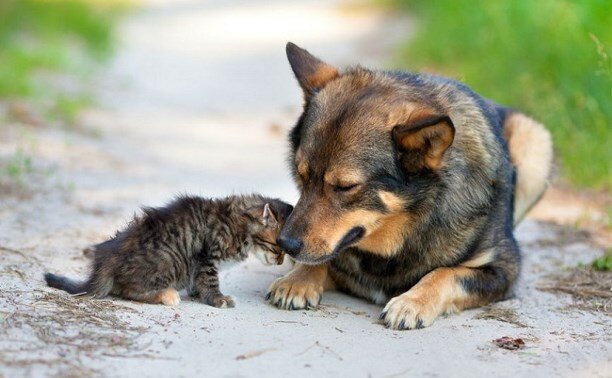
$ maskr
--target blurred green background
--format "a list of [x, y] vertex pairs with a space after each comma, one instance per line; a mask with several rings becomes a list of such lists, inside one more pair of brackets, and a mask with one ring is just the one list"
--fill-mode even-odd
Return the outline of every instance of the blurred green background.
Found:
[[612, 39], [612, 0], [513, 0], [509, 1], [439, 0], [390, 0], [391, 4], [409, 12], [418, 24], [415, 38], [407, 42], [399, 52], [395, 64], [413, 70], [424, 70], [443, 74], [463, 81], [479, 93], [502, 104], [520, 109], [545, 124], [553, 133], [557, 159], [563, 176], [575, 186], [609, 190], [612, 186], [610, 167], [612, 160], [611, 128], [612, 120], [612, 65], [610, 59], [610, 43]]
[[81, 78], [89, 72], [93, 63], [103, 60], [111, 54], [113, 43], [113, 28], [116, 17], [121, 9], [118, 1], [43, 0], [1, 0], [0, 5], [0, 98], [12, 100], [18, 99], [32, 101], [43, 107], [46, 116], [70, 121], [81, 106], [87, 103], [87, 97], [82, 91], [78, 93], [61, 89], [62, 85], [50, 85], [45, 74], [56, 74], [65, 73]]
[[[83, 108], [92, 104], [91, 90], [88, 81], [92, 72], [98, 64], [111, 56], [114, 46], [116, 21], [127, 5], [121, 0], [98, 1], [72, 0], [0, 0], [0, 129], [13, 120], [33, 126], [55, 124], [65, 128], [74, 126], [77, 115]], [[33, 148], [30, 143], [20, 141], [14, 153], [0, 160], [0, 189], [11, 183], [22, 184], [27, 175], [35, 172], [29, 152]], [[32, 139], [26, 135], [19, 139]]]
[[[405, 43], [397, 53], [394, 65], [414, 70], [436, 72], [464, 81], [478, 92], [502, 104], [518, 108], [544, 123], [553, 132], [557, 158], [563, 177], [574, 186], [608, 190], [612, 187], [610, 126], [612, 122], [612, 64], [610, 60], [610, 43], [612, 39], [612, 0], [514, 0], [510, 1], [434, 0], [381, 0], [386, 4], [405, 10], [417, 23], [416, 35]], [[0, 0], [0, 100], [16, 100], [32, 103], [46, 118], [70, 124], [80, 109], [91, 102], [87, 89], [65, 90], [66, 86], [49, 85], [44, 73], [67, 74], [82, 80], [93, 66], [112, 54], [115, 38], [115, 27], [118, 17], [125, 11], [127, 0]]]

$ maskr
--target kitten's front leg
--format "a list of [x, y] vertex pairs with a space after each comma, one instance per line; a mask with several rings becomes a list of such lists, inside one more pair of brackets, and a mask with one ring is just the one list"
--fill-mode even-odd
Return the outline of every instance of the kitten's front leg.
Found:
[[199, 295], [201, 301], [209, 305], [219, 308], [230, 308], [236, 306], [233, 300], [230, 296], [226, 296], [221, 293], [219, 288], [218, 271], [218, 266], [213, 262], [209, 261], [202, 264], [199, 270], [196, 274], [194, 285]]

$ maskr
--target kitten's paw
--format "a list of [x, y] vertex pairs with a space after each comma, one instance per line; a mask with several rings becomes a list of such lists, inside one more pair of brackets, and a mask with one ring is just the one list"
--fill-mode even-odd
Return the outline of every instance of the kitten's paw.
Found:
[[268, 291], [266, 298], [272, 304], [279, 308], [289, 310], [312, 309], [317, 307], [321, 299], [321, 295], [324, 290], [323, 286], [301, 275], [296, 275], [291, 274], [280, 278], [273, 282]]
[[161, 290], [157, 297], [160, 303], [161, 303], [168, 306], [175, 306], [179, 304], [180, 302], [180, 296], [177, 290], [171, 288], [167, 289]]
[[217, 295], [215, 296], [211, 296], [206, 299], [206, 303], [214, 307], [221, 308], [231, 308], [235, 307], [235, 303], [233, 299], [229, 296], [221, 295]]

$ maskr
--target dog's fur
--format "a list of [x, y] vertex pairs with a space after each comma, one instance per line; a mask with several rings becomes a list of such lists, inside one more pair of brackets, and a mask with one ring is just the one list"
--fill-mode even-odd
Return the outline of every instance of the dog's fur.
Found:
[[324, 289], [336, 288], [387, 306], [380, 317], [386, 326], [396, 329], [420, 328], [431, 324], [440, 314], [482, 305], [508, 296], [519, 273], [520, 253], [512, 229], [545, 190], [552, 163], [551, 136], [544, 127], [522, 114], [495, 104], [479, 96], [461, 83], [437, 76], [404, 72], [378, 72], [356, 67], [342, 73], [290, 42], [287, 46], [288, 59], [305, 96], [304, 110], [290, 136], [291, 149], [290, 164], [301, 195], [277, 242], [300, 263], [286, 276], [277, 280], [270, 287], [269, 300], [278, 307], [289, 309], [309, 308], [317, 305]]

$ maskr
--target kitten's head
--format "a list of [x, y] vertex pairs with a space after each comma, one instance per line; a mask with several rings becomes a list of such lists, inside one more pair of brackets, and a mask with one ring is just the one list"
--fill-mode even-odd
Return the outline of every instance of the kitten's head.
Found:
[[275, 243], [286, 220], [294, 207], [278, 199], [263, 198], [263, 203], [252, 207], [248, 209], [247, 214], [251, 221], [251, 234], [254, 250], [253, 252], [260, 261], [267, 265], [279, 265], [283, 263], [284, 257], [284, 251]]

